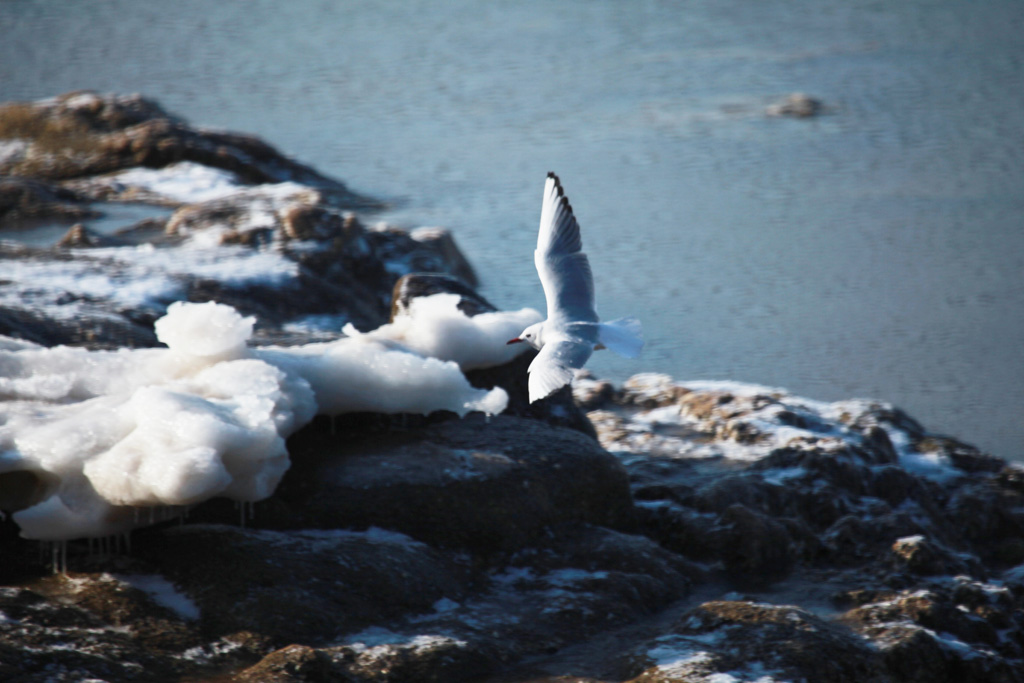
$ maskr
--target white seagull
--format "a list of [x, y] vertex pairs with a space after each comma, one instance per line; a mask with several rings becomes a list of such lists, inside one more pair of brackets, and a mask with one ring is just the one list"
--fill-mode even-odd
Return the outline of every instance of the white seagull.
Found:
[[544, 192], [537, 247], [533, 258], [545, 293], [548, 316], [546, 320], [527, 327], [520, 335], [506, 343], [526, 342], [540, 351], [529, 367], [529, 399], [531, 403], [549, 395], [572, 381], [575, 370], [582, 368], [595, 349], [608, 348], [628, 358], [636, 358], [644, 344], [640, 322], [631, 316], [601, 324], [595, 310], [593, 277], [587, 256], [583, 253], [579, 227], [557, 176], [548, 172]]

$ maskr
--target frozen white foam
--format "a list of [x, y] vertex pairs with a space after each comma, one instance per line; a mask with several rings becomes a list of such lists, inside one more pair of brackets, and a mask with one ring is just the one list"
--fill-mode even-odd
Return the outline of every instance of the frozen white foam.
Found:
[[456, 362], [464, 370], [495, 366], [508, 362], [526, 349], [519, 346], [509, 346], [506, 342], [526, 326], [540, 320], [540, 313], [530, 307], [513, 312], [503, 311], [483, 313], [470, 317], [457, 308], [460, 295], [449, 293], [439, 293], [430, 296], [413, 299], [407, 311], [392, 322], [366, 334], [360, 334], [351, 324], [345, 327], [346, 334], [384, 343], [392, 342], [418, 354]]
[[175, 352], [201, 357], [222, 356], [230, 354], [237, 356], [244, 352], [248, 340], [252, 334], [255, 318], [251, 317], [243, 318], [235, 309], [212, 302], [197, 304], [175, 302], [168, 307], [167, 314], [155, 323], [156, 337]]
[[[45, 348], [8, 340], [0, 342], [0, 473], [18, 470], [35, 472], [45, 491], [36, 504], [12, 514], [26, 538], [54, 540], [119, 533], [137, 524], [133, 507], [184, 506], [217, 496], [252, 502], [270, 496], [289, 465], [284, 439], [317, 414], [369, 411], [389, 413], [428, 413], [436, 411], [501, 413], [508, 402], [503, 389], [482, 390], [470, 386], [455, 360], [432, 358], [371, 335], [297, 347], [248, 349], [254, 321], [225, 305], [176, 303], [156, 325], [157, 335], [169, 348], [107, 351], [65, 347]], [[430, 314], [417, 319], [429, 325]]]

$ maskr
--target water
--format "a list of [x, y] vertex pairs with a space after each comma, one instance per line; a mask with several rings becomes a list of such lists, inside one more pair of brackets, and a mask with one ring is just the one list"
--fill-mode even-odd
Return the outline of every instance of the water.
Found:
[[[682, 379], [732, 379], [782, 386], [817, 399], [870, 396], [893, 401], [933, 429], [948, 432], [1003, 457], [1024, 460], [1024, 45], [1024, 5], [1014, 0], [877, 3], [864, 0], [502, 3], [448, 2], [165, 2], [127, 0], [72, 3], [20, 1], [0, 4], [0, 99], [33, 99], [76, 89], [145, 93], [194, 123], [256, 133], [295, 157], [393, 204], [380, 218], [406, 225], [439, 224], [450, 228], [481, 274], [484, 294], [501, 307], [544, 306], [531, 260], [544, 173], [559, 172], [580, 220], [597, 279], [599, 309], [606, 318], [634, 313], [644, 321], [649, 345], [639, 363], [599, 354], [591, 366], [616, 381], [640, 370], [664, 371]], [[793, 91], [806, 91], [829, 105], [828, 115], [811, 120], [769, 119], [763, 107]]]

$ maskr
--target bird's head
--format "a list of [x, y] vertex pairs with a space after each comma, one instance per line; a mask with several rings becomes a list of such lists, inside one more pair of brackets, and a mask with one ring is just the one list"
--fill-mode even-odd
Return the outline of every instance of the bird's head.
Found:
[[507, 344], [523, 342], [527, 343], [539, 350], [542, 346], [541, 337], [541, 333], [543, 322], [538, 322], [527, 327], [519, 336], [508, 341]]

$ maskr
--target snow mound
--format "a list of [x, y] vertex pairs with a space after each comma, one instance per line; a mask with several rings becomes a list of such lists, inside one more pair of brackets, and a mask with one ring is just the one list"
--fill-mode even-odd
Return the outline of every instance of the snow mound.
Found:
[[502, 338], [510, 328], [521, 329], [524, 312], [468, 318], [456, 310], [457, 297], [435, 299], [385, 330], [325, 343], [293, 347], [247, 348], [255, 321], [222, 304], [175, 303], [156, 324], [157, 336], [168, 348], [97, 351], [67, 347], [46, 348], [0, 338], [0, 508], [11, 509], [24, 537], [52, 541], [120, 533], [139, 524], [139, 509], [191, 505], [218, 495], [240, 501], [256, 501], [271, 495], [290, 464], [284, 439], [319, 414], [354, 412], [423, 413], [446, 410], [463, 415], [475, 410], [497, 415], [506, 408], [508, 396], [501, 388], [486, 390], [471, 387], [459, 366], [503, 363], [507, 356]]

